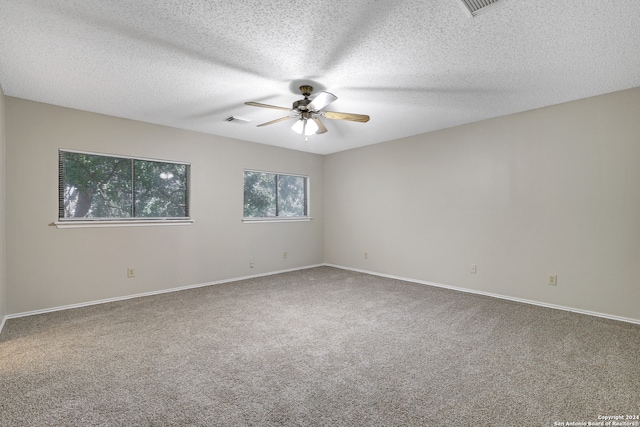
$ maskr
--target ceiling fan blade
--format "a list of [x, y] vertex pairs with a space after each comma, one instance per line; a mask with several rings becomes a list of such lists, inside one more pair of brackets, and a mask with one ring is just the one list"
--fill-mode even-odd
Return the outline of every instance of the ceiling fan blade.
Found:
[[297, 113], [296, 115], [292, 115], [284, 117], [267, 122], [257, 125], [257, 127], [261, 127], [269, 125], [290, 119], [298, 117]]
[[321, 121], [319, 118], [313, 118], [313, 119], [316, 123], [318, 125], [318, 129], [316, 132], [316, 134], [322, 134], [327, 132], [327, 128], [325, 126]]
[[308, 109], [312, 111], [319, 111], [326, 107], [338, 98], [334, 95], [326, 91], [322, 91], [307, 105]]
[[255, 102], [245, 102], [245, 105], [253, 106], [258, 107], [275, 109], [287, 111], [291, 111], [291, 109], [290, 108], [277, 106], [266, 104]]
[[322, 116], [329, 119], [340, 120], [346, 120], [364, 123], [368, 122], [371, 118], [367, 115], [355, 114], [350, 113], [334, 112], [327, 111], [322, 113]]

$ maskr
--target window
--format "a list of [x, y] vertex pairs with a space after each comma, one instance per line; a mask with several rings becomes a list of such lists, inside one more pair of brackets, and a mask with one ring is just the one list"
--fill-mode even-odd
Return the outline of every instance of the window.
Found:
[[59, 149], [59, 221], [66, 221], [125, 220], [123, 221], [189, 219], [188, 186], [190, 165], [186, 163], [153, 160], [79, 152]]
[[244, 219], [309, 219], [308, 212], [308, 177], [304, 176], [280, 174], [245, 170], [244, 175]]

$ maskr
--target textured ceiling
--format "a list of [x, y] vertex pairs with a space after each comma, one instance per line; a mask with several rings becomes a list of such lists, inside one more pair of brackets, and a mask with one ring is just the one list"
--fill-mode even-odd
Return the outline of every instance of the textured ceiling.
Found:
[[[325, 154], [624, 89], [640, 86], [640, 0], [509, 0], [472, 19], [457, 0], [335, 0], [300, 2], [289, 0], [184, 1], [172, 0], [0, 0], [0, 83], [6, 95], [95, 112], [316, 153]], [[288, 115], [283, 111], [244, 106], [246, 100], [290, 107], [300, 96], [297, 87], [306, 82], [339, 96], [328, 110], [371, 115], [367, 124], [323, 119], [329, 133], [310, 136], [308, 141], [290, 130], [291, 120], [259, 128], [254, 125]], [[248, 125], [224, 121], [230, 114], [252, 120]]]

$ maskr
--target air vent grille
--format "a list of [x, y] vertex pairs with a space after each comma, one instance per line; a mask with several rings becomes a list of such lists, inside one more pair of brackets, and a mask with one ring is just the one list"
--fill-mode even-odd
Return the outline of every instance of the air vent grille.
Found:
[[240, 124], [246, 124], [250, 122], [251, 120], [246, 118], [235, 116], [230, 116], [226, 118], [225, 121]]
[[504, 0], [459, 0], [462, 5], [469, 15], [473, 17], [490, 9], [500, 4], [504, 3]]

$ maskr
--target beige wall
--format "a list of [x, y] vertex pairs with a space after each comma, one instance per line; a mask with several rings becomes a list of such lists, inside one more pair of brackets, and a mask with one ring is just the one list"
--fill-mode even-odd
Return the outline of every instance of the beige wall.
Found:
[[[640, 105], [640, 89], [634, 89], [326, 156], [321, 156], [110, 117], [8, 97], [3, 99], [6, 119], [6, 282], [0, 282], [0, 311], [6, 300], [6, 315], [326, 263], [606, 314], [640, 320], [640, 192], [640, 123], [636, 113]], [[61, 230], [49, 225], [57, 216], [57, 148], [64, 148], [192, 162], [192, 226], [168, 227], [139, 227]], [[242, 168], [306, 174], [311, 177], [313, 222], [244, 225], [240, 220], [242, 211]], [[546, 285], [549, 274], [558, 274], [558, 287]], [[137, 278], [126, 279], [126, 267], [135, 267]], [[477, 264], [477, 275], [469, 272], [470, 264]], [[254, 256], [256, 265], [249, 269], [249, 258]]]
[[[315, 265], [323, 262], [323, 160], [322, 156], [127, 120], [7, 97], [6, 102], [7, 210], [7, 314], [13, 314], [258, 274]], [[191, 162], [191, 213], [195, 223], [190, 226], [180, 226], [58, 229], [50, 224], [57, 219], [57, 157], [59, 148]], [[243, 199], [243, 168], [302, 174], [310, 176], [312, 221], [295, 223], [246, 224], [241, 222]], [[136, 278], [126, 279], [127, 267], [136, 268]], [[249, 268], [249, 257], [255, 258], [255, 268]], [[288, 251], [288, 259], [283, 259], [283, 251]]]
[[0, 85], [0, 329], [1, 331], [3, 322], [6, 312], [6, 265], [5, 212], [5, 95]]
[[[640, 320], [640, 137], [640, 88], [588, 99], [325, 156], [325, 262], [338, 265], [600, 313]], [[558, 274], [558, 286], [546, 285], [549, 274]], [[477, 274], [470, 274], [470, 264], [477, 264]]]

